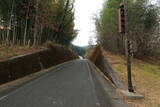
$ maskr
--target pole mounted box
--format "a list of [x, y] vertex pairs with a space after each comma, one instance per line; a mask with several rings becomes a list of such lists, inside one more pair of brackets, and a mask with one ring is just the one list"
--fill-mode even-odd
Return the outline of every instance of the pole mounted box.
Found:
[[119, 30], [119, 33], [125, 33], [125, 7], [124, 3], [120, 3], [120, 6], [118, 10], [118, 20], [119, 26], [118, 24], [119, 28], [118, 26]]

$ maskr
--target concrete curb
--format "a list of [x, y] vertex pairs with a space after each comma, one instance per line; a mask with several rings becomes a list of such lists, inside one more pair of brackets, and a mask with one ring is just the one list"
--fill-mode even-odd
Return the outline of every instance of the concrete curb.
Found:
[[136, 93], [132, 93], [127, 90], [120, 90], [120, 93], [126, 98], [132, 100], [144, 99], [144, 96], [140, 94]]

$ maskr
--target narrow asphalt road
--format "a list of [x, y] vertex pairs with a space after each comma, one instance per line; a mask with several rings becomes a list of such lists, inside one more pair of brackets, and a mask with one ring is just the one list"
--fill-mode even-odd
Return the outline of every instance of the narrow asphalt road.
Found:
[[[110, 88], [108, 92], [103, 86], [106, 84], [110, 84], [109, 82], [103, 83], [105, 82], [102, 83], [99, 78], [103, 79], [102, 78], [99, 74], [95, 73], [95, 69], [94, 71], [89, 64], [89, 61], [85, 60], [75, 60], [64, 64], [54, 69], [42, 76], [34, 80], [29, 82], [22, 86], [18, 88], [13, 90], [2, 96], [0, 96], [0, 107], [127, 107], [120, 99], [114, 98], [112, 94], [115, 94], [111, 88]], [[113, 93], [109, 94], [111, 92]]]

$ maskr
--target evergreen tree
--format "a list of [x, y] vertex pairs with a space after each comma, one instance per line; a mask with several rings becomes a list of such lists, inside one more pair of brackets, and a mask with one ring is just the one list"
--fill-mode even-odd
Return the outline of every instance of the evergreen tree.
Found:
[[[128, 25], [127, 23], [128, 30], [128, 34], [127, 36], [134, 42], [135, 46], [137, 49], [136, 55], [149, 55], [151, 51], [152, 49], [153, 51], [152, 45], [155, 29], [157, 26], [157, 15], [157, 10], [155, 6], [149, 4], [148, 0], [128, 0], [126, 1], [127, 5], [127, 17]], [[103, 9], [101, 12], [100, 18], [96, 19], [95, 25], [96, 24], [98, 42], [100, 42], [105, 48], [111, 50], [109, 51], [124, 53], [124, 35], [121, 35], [118, 31], [118, 10], [121, 0], [109, 0], [105, 2]]]

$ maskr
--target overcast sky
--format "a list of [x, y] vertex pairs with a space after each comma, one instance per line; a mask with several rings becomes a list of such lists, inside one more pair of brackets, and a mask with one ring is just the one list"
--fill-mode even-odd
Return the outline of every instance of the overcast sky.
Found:
[[160, 1], [160, 0], [150, 0], [152, 4], [155, 4]]
[[75, 29], [78, 29], [79, 31], [79, 32], [76, 39], [73, 42], [73, 44], [80, 46], [84, 46], [88, 45], [88, 41], [90, 36], [95, 36], [95, 27], [93, 19], [94, 15], [99, 13], [100, 9], [102, 8], [103, 0], [75, 0]]
[[[78, 29], [79, 31], [79, 32], [76, 39], [73, 41], [73, 45], [74, 44], [78, 46], [84, 46], [88, 45], [88, 41], [90, 36], [94, 37], [95, 35], [95, 25], [93, 19], [93, 18], [95, 14], [98, 15], [103, 6], [103, 1], [105, 0], [75, 0], [75, 29]], [[154, 4], [158, 1], [160, 0], [150, 0], [152, 4]]]

